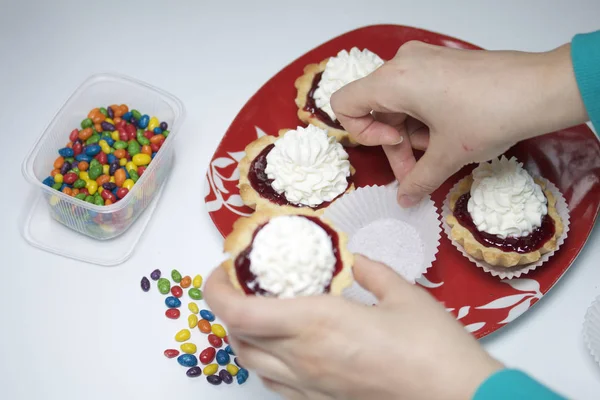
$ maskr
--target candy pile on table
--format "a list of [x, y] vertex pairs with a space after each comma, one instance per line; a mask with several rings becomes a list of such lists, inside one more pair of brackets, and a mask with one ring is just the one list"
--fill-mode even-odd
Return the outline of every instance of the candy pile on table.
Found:
[[125, 197], [146, 169], [169, 135], [168, 124], [148, 115], [143, 115], [135, 109], [130, 111], [127, 105], [122, 104], [93, 109], [81, 123], [81, 129], [76, 128], [69, 134], [69, 141], [64, 148], [58, 150], [59, 157], [54, 161], [54, 168], [48, 177], [43, 180], [44, 184], [68, 195], [98, 206], [113, 204]]
[[[235, 378], [238, 384], [243, 384], [248, 378], [249, 372], [240, 365], [233, 351], [230, 346], [225, 328], [221, 324], [215, 323], [216, 317], [209, 309], [200, 309], [196, 301], [203, 300], [202, 287], [203, 280], [201, 275], [196, 275], [193, 279], [189, 276], [183, 276], [175, 268], [171, 273], [171, 280], [165, 277], [161, 277], [161, 271], [157, 269], [150, 274], [150, 278], [156, 282], [157, 289], [162, 295], [170, 295], [164, 299], [167, 309], [164, 314], [168, 318], [178, 320], [181, 315], [182, 298], [185, 290], [192, 301], [187, 304], [189, 312], [187, 319], [187, 328], [183, 328], [175, 334], [175, 340], [180, 343], [180, 350], [174, 349], [166, 349], [163, 354], [168, 358], [177, 358], [178, 363], [182, 366], [188, 368], [186, 373], [187, 377], [198, 377], [204, 374], [208, 382], [214, 385], [231, 384]], [[200, 351], [197, 345], [189, 341], [191, 334], [190, 329], [197, 328], [206, 335], [209, 346]], [[142, 291], [149, 292], [152, 282], [144, 276], [141, 280]], [[198, 366], [200, 362], [204, 367]]]

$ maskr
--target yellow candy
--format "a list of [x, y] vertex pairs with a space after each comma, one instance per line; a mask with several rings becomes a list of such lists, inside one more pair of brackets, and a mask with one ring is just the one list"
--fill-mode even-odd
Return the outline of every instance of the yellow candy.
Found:
[[63, 178], [64, 178], [62, 174], [58, 173], [54, 176], [54, 179], [55, 183], [63, 183]]
[[133, 180], [131, 179], [126, 179], [123, 184], [122, 187], [124, 187], [128, 189], [130, 191], [134, 185], [135, 184]]
[[109, 180], [109, 182], [114, 183], [116, 182], [115, 177], [113, 176], [111, 176]]
[[137, 166], [131, 161], [127, 163], [125, 167], [127, 172], [129, 172], [131, 170], [137, 171]]
[[104, 140], [100, 140], [98, 143], [102, 150], [105, 154], [110, 154], [112, 149], [110, 145]]
[[226, 332], [222, 325], [218, 324], [213, 324], [212, 327], [212, 333], [221, 338], [223, 338], [226, 336]]
[[119, 134], [120, 133], [116, 130], [111, 133], [111, 138], [115, 141], [119, 141], [120, 139]]
[[181, 329], [175, 336], [175, 340], [179, 342], [184, 342], [190, 339], [191, 334], [189, 330], [187, 329]]
[[228, 364], [226, 367], [227, 371], [233, 376], [236, 376], [239, 370], [239, 369], [236, 365], [232, 364]]
[[110, 167], [107, 163], [106, 165], [103, 165], [103, 173], [104, 175], [108, 175], [110, 171]]
[[147, 128], [148, 131], [154, 131], [154, 129], [160, 125], [160, 124], [159, 120], [155, 117], [152, 117], [149, 121]]
[[121, 158], [119, 161], [120, 166], [124, 166], [126, 165], [128, 161], [127, 162], [127, 158]]
[[188, 317], [188, 325], [190, 329], [192, 329], [196, 327], [198, 323], [198, 317], [194, 314], [190, 314]]
[[95, 182], [97, 181], [89, 180], [86, 183], [86, 188], [88, 191], [90, 195], [94, 195], [96, 192], [98, 188], [98, 184]]
[[203, 280], [202, 276], [201, 275], [197, 275], [193, 278], [193, 282], [192, 283], [194, 288], [200, 288], [202, 284]]
[[107, 122], [114, 125], [114, 120], [110, 118], [106, 118], [105, 121], [106, 122]]
[[79, 178], [85, 181], [88, 181], [89, 179], [89, 175], [87, 171], [80, 171], [79, 176]]
[[199, 313], [199, 309], [196, 303], [192, 302], [191, 301], [188, 305], [188, 308], [192, 313], [197, 314]]
[[204, 375], [207, 376], [213, 375], [217, 372], [218, 368], [218, 365], [216, 364], [209, 364], [211, 365], [207, 365], [203, 370]]
[[50, 205], [54, 206], [58, 204], [60, 201], [60, 199], [56, 196], [52, 195], [54, 196], [51, 196], [50, 201]]
[[185, 343], [180, 346], [180, 347], [183, 353], [192, 354], [196, 353], [197, 349], [197, 347], [195, 344], [191, 343]]
[[132, 159], [133, 163], [138, 166], [144, 166], [149, 164], [151, 160], [151, 156], [147, 154], [141, 153], [134, 155]]

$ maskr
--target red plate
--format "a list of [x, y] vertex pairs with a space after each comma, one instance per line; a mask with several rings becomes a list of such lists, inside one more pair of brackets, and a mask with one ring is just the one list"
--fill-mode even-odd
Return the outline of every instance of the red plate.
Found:
[[[439, 300], [478, 338], [485, 336], [517, 318], [546, 294], [570, 266], [585, 244], [599, 211], [600, 197], [600, 144], [591, 130], [583, 125], [520, 143], [507, 153], [518, 158], [533, 175], [541, 175], [556, 184], [566, 199], [571, 211], [569, 235], [562, 247], [545, 265], [521, 279], [502, 281], [474, 266], [455, 249], [446, 237], [442, 238], [437, 260], [419, 283], [427, 288]], [[246, 104], [232, 123], [212, 158], [207, 175], [207, 193], [205, 199], [212, 220], [223, 237], [231, 232], [233, 223], [241, 216], [249, 215], [253, 210], [243, 206], [237, 187], [239, 173], [237, 167], [246, 145], [262, 134], [276, 135], [280, 128], [294, 128], [301, 123], [296, 113], [294, 80], [303, 73], [304, 65], [318, 62], [350, 47], [368, 48], [386, 59], [392, 58], [400, 45], [410, 40], [419, 40], [437, 45], [467, 49], [481, 49], [476, 46], [454, 38], [415, 28], [392, 25], [377, 25], [358, 29], [337, 37], [309, 52], [287, 66], [265, 84]], [[355, 183], [359, 186], [389, 183], [394, 179], [381, 148], [357, 147], [348, 150], [351, 162], [357, 169]], [[450, 188], [471, 169], [467, 167], [450, 179], [432, 195], [439, 208]]]

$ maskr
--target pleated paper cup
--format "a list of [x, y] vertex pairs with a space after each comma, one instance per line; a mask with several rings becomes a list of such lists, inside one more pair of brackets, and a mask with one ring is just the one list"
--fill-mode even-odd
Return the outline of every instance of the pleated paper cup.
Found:
[[594, 301], [587, 310], [584, 320], [583, 329], [583, 337], [587, 347], [592, 356], [600, 366], [600, 295]]
[[[373, 260], [387, 264], [409, 282], [413, 283], [432, 265], [438, 251], [441, 230], [439, 213], [429, 196], [416, 206], [409, 209], [401, 208], [397, 202], [397, 184], [388, 186], [373, 186], [360, 188], [343, 196], [326, 209], [323, 217], [329, 220], [339, 229], [347, 233], [349, 240], [348, 250], [363, 255]], [[377, 301], [373, 295], [355, 283], [345, 291], [343, 296], [367, 304], [376, 304]]]
[[452, 239], [451, 232], [452, 228], [447, 224], [446, 217], [452, 213], [450, 206], [450, 193], [454, 192], [461, 181], [458, 182], [450, 191], [444, 202], [442, 211], [443, 227], [445, 233], [452, 243], [461, 253], [467, 259], [486, 272], [501, 279], [509, 279], [518, 278], [536, 269], [541, 266], [551, 258], [564, 242], [568, 235], [569, 227], [569, 210], [565, 199], [556, 186], [551, 182], [543, 178], [535, 178], [545, 184], [545, 189], [551, 192], [556, 200], [556, 210], [562, 221], [563, 225], [563, 231], [557, 240], [557, 248], [553, 251], [543, 254], [540, 259], [536, 262], [519, 266], [510, 267], [494, 266], [482, 260], [477, 260], [466, 252], [461, 244]]

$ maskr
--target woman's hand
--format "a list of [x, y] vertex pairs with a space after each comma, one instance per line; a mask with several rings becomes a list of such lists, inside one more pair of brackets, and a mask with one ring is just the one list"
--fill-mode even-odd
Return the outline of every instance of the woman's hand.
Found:
[[[411, 206], [419, 202], [422, 197], [438, 188], [446, 179], [468, 163], [486, 161], [501, 154], [518, 141], [587, 121], [588, 117], [581, 99], [574, 75], [570, 55], [570, 44], [546, 53], [460, 50], [434, 46], [419, 42], [408, 42], [400, 48], [396, 56], [369, 76], [345, 86], [332, 96], [331, 103], [338, 120], [358, 142], [367, 145], [382, 145], [400, 185], [399, 190], [399, 203], [404, 206]], [[418, 149], [427, 148], [422, 158], [416, 163], [411, 146]]]
[[365, 306], [334, 296], [307, 297], [285, 300], [243, 295], [232, 287], [225, 271], [219, 268], [208, 279], [206, 289], [206, 299], [209, 305], [228, 327], [231, 343], [242, 364], [259, 374], [266, 386], [290, 399], [425, 399], [470, 399], [482, 381], [502, 366], [490, 357], [451, 315], [434, 299], [420, 287], [409, 284], [388, 267], [357, 255], [354, 270], [356, 281], [379, 298], [378, 307]]

